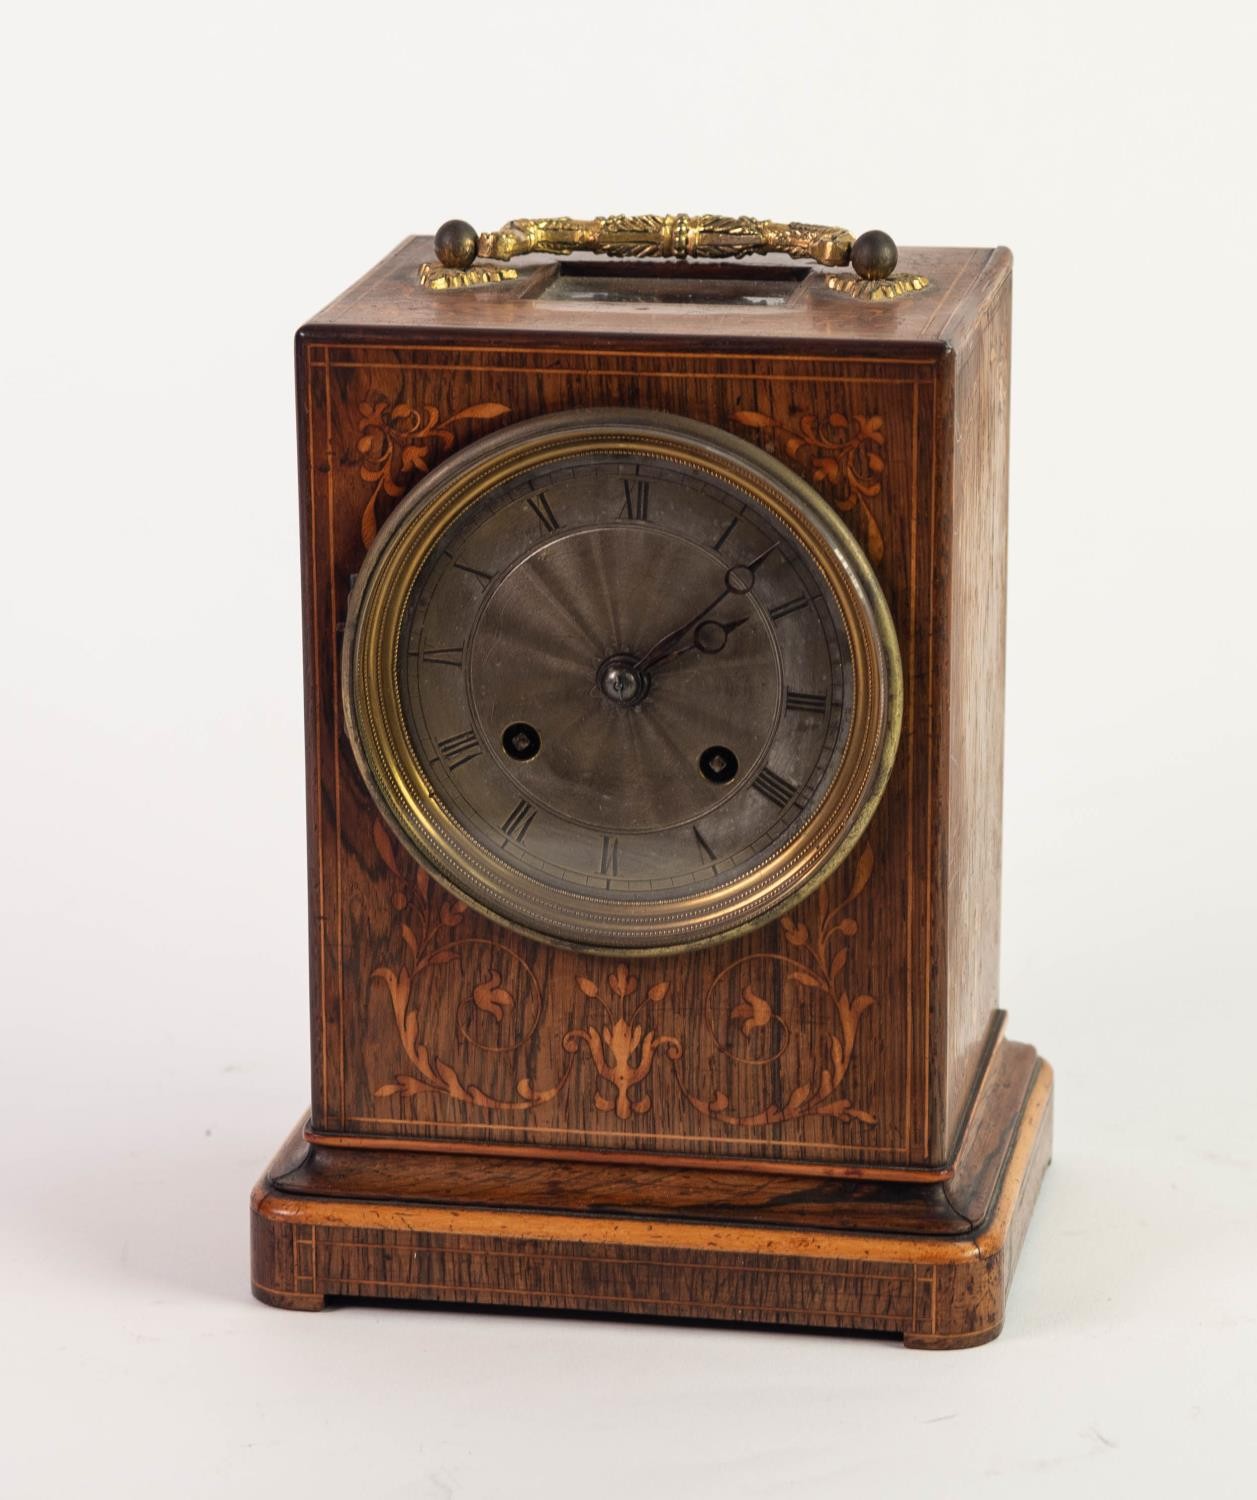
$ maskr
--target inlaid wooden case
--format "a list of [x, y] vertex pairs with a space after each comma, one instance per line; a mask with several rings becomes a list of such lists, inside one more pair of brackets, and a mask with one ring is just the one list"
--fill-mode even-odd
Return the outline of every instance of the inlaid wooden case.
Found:
[[[405, 242], [297, 335], [308, 772], [312, 1082], [311, 1113], [265, 1174], [253, 1197], [254, 1291], [278, 1306], [316, 1308], [329, 1296], [388, 1297], [889, 1331], [927, 1348], [978, 1344], [999, 1333], [1009, 1279], [1050, 1149], [1051, 1073], [1030, 1048], [1005, 1040], [998, 992], [1007, 455], [1011, 259], [1005, 250], [911, 249], [902, 258], [929, 286], [888, 303], [834, 296], [821, 272], [785, 260], [703, 266], [701, 302], [667, 300], [681, 269], [530, 256], [513, 282], [441, 292], [419, 286], [431, 239]], [[619, 956], [577, 951], [524, 936], [456, 899], [418, 866], [375, 806], [346, 736], [341, 657], [350, 589], [382, 524], [415, 483], [476, 439], [528, 419], [596, 407], [683, 415], [753, 443], [807, 480], [850, 528], [881, 584], [898, 639], [903, 674], [902, 735], [886, 792], [850, 856], [790, 913], [735, 937], [687, 952]], [[600, 290], [578, 297], [567, 285], [593, 280]]]

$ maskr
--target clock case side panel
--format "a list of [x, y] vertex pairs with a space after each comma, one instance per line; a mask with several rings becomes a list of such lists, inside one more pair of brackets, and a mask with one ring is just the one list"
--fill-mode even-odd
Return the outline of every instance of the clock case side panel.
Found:
[[934, 689], [940, 696], [937, 797], [932, 813], [940, 929], [935, 938], [937, 1004], [932, 1042], [931, 1136], [948, 1160], [954, 1155], [1003, 1024], [999, 991], [1011, 294], [1011, 257], [1002, 251], [1003, 279], [945, 362], [941, 389], [942, 426], [948, 434], [940, 464], [938, 546], [946, 580], [937, 605], [935, 629], [941, 653]]

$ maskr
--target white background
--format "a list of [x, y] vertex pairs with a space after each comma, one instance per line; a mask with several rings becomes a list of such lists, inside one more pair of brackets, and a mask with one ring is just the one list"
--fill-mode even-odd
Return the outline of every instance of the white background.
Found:
[[[1254, 1284], [1254, 425], [1253, 19], [1250, 5], [716, 4], [376, 4], [24, 5], [5, 21], [2, 610], [2, 1322], [0, 1488], [8, 1496], [665, 1497], [1248, 1494], [1257, 1363]], [[249, 1298], [245, 1205], [251, 1181], [307, 1101], [303, 789], [291, 332], [406, 234], [460, 215], [485, 228], [516, 215], [686, 208], [889, 228], [901, 243], [1010, 244], [1016, 252], [1003, 987], [1013, 1035], [1033, 1041], [1058, 1069], [1058, 1140], [1000, 1341], [972, 1352], [924, 1355], [879, 1341], [364, 1308], [298, 1317]]]

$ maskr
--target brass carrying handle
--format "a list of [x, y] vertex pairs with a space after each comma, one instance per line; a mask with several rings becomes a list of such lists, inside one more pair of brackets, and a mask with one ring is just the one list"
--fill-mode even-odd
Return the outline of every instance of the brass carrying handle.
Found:
[[[729, 258], [779, 251], [798, 259], [811, 259], [824, 266], [847, 265], [853, 241], [852, 234], [841, 228], [710, 215], [616, 216], [586, 220], [563, 218], [513, 220], [498, 231], [479, 235], [476, 252], [482, 257], [505, 260], [531, 252], [565, 254], [580, 250], [616, 257]], [[464, 240], [455, 241], [460, 254], [466, 254]], [[441, 257], [441, 234], [437, 236], [437, 254]]]
[[827, 268], [851, 266], [856, 277], [826, 277], [830, 288], [869, 298], [882, 299], [925, 286], [925, 277], [894, 277], [899, 252], [889, 233], [871, 229], [857, 238], [843, 228], [714, 215], [618, 215], [585, 220], [564, 217], [512, 220], [497, 231], [478, 233], [463, 219], [444, 222], [433, 239], [439, 265], [425, 264], [420, 271], [420, 283], [436, 291], [515, 278], [515, 272], [502, 266], [477, 266], [477, 258], [501, 263], [532, 252], [565, 255], [580, 251], [626, 258], [732, 258], [777, 252]]

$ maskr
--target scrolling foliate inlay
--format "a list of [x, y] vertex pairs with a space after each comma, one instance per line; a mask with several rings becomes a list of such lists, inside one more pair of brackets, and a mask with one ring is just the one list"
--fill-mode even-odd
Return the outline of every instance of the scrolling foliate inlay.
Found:
[[[775, 926], [780, 946], [742, 957], [709, 977], [694, 1004], [665, 978], [648, 983], [626, 963], [587, 966], [564, 997], [545, 992], [525, 959], [491, 938], [465, 935], [466, 908], [417, 868], [410, 878], [383, 824], [377, 819], [372, 833], [379, 858], [398, 881], [392, 903], [399, 917], [397, 957], [369, 974], [370, 989], [389, 1001], [398, 1043], [411, 1068], [374, 1088], [376, 1098], [442, 1096], [464, 1115], [524, 1116], [552, 1104], [573, 1125], [588, 1106], [626, 1128], [650, 1114], [658, 1060], [670, 1064], [659, 1076], [712, 1129], [767, 1130], [814, 1115], [868, 1128], [877, 1118], [844, 1090], [863, 1020], [875, 1002], [843, 982], [858, 924], [851, 910], [871, 878], [875, 857], [867, 846], [854, 862], [845, 895], [830, 881], [806, 914], [786, 916]], [[543, 1079], [508, 1060], [527, 1049]], [[534, 1128], [556, 1123], [553, 1109]], [[441, 1031], [439, 1049], [429, 1033]]]
[[[455, 997], [455, 1025], [460, 1042], [490, 1054], [516, 1051], [530, 1037], [540, 1019], [544, 999], [534, 974], [516, 953], [488, 939], [461, 937], [467, 907], [438, 888], [423, 869], [417, 868], [413, 896], [403, 883], [393, 899], [394, 908], [413, 920], [400, 922], [402, 956], [395, 966], [378, 966], [370, 975], [371, 986], [383, 988], [389, 998], [401, 1048], [415, 1071], [375, 1088], [375, 1096], [443, 1094], [451, 1100], [483, 1110], [529, 1111], [555, 1098], [566, 1081], [566, 1073], [548, 1088], [536, 1090], [527, 1075], [516, 1078], [514, 1099], [496, 1097], [478, 1084], [466, 1082], [452, 1063], [437, 1056], [420, 1036], [425, 1008], [421, 999], [438, 970], [441, 977], [440, 992]], [[404, 883], [401, 866], [386, 829], [377, 818], [373, 828], [375, 846], [387, 868]]]
[[884, 421], [880, 415], [851, 417], [836, 411], [819, 417], [807, 412], [788, 422], [752, 409], [734, 412], [734, 421], [761, 434], [767, 445], [779, 451], [794, 466], [810, 473], [811, 480], [842, 514], [858, 512], [865, 536], [865, 549], [871, 561], [880, 562], [884, 555], [884, 539], [868, 502], [881, 494], [886, 463], [881, 450], [885, 445]]
[[[788, 914], [779, 921], [786, 952], [755, 954], [726, 967], [709, 984], [702, 1008], [718, 1051], [743, 1070], [770, 1069], [778, 1076], [790, 1065], [798, 1080], [785, 1097], [768, 1095], [751, 1110], [739, 1105], [723, 1087], [706, 1096], [686, 1090], [686, 1099], [700, 1114], [726, 1125], [755, 1129], [818, 1114], [871, 1127], [877, 1117], [842, 1094], [841, 1088], [853, 1060], [861, 1019], [875, 1003], [869, 994], [850, 995], [843, 978], [858, 924], [847, 910], [869, 883], [875, 858], [867, 846], [856, 862], [850, 885], [842, 900], [832, 900], [832, 881], [824, 887], [811, 925]], [[798, 1018], [811, 1010], [811, 1001], [827, 1008], [830, 1025], [822, 1027], [821, 1056], [816, 1059], [813, 1046], [794, 1046], [797, 1027], [785, 1016], [788, 1009]]]
[[361, 535], [364, 546], [371, 545], [392, 501], [399, 499], [441, 458], [451, 450], [457, 438], [452, 424], [488, 420], [509, 414], [510, 407], [492, 402], [477, 403], [443, 418], [435, 405], [417, 407], [376, 395], [360, 403], [357, 447], [361, 478], [374, 486], [361, 518]]

